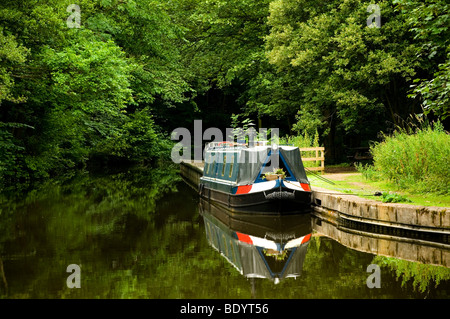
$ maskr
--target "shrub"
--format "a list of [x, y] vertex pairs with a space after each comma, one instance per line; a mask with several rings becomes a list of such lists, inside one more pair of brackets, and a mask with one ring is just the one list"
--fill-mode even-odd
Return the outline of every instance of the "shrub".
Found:
[[412, 134], [405, 130], [399, 130], [391, 136], [384, 136], [384, 141], [376, 144], [371, 147], [371, 151], [374, 161], [373, 169], [377, 171], [379, 177], [393, 182], [400, 188], [408, 189], [419, 192], [435, 192], [447, 195], [450, 191], [450, 135], [445, 132], [441, 123], [436, 123], [433, 125], [429, 125], [424, 128], [418, 128]]

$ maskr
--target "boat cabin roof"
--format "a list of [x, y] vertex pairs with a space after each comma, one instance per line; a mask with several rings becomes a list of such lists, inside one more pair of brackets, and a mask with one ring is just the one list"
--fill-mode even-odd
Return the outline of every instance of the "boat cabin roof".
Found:
[[236, 182], [239, 185], [246, 185], [263, 181], [261, 176], [275, 168], [283, 168], [287, 175], [285, 179], [305, 183], [309, 183], [307, 179], [305, 170], [303, 165], [298, 147], [288, 146], [269, 145], [248, 147], [241, 144], [234, 144], [227, 142], [226, 144], [207, 146], [205, 149], [205, 159], [204, 176]]

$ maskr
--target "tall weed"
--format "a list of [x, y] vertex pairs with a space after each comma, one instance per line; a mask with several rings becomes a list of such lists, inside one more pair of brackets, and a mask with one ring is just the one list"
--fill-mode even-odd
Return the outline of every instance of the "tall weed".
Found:
[[378, 173], [380, 178], [386, 179], [395, 183], [399, 188], [408, 189], [419, 192], [435, 192], [443, 194], [450, 194], [450, 135], [444, 131], [442, 124], [438, 122], [433, 125], [427, 125], [423, 128], [416, 128], [414, 132], [406, 130], [399, 130], [390, 136], [384, 135], [384, 142], [376, 143], [371, 147], [371, 151], [374, 161], [374, 168]]
[[[287, 136], [279, 138], [279, 145], [290, 145], [295, 146], [300, 148], [317, 147], [319, 146], [319, 135], [316, 129], [315, 136], [310, 136], [306, 131], [302, 134], [297, 135], [293, 136]], [[305, 151], [300, 153], [303, 158], [316, 157], [315, 151]], [[314, 167], [320, 165], [320, 161], [308, 161], [303, 163], [305, 167]]]

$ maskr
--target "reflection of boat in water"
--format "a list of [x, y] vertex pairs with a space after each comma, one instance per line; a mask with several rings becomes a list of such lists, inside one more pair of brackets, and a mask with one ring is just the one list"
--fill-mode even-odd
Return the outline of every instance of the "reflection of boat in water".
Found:
[[233, 213], [203, 200], [200, 203], [200, 213], [204, 219], [206, 234], [209, 244], [215, 249], [244, 276], [248, 278], [269, 278], [276, 283], [286, 278], [295, 278], [301, 275], [303, 264], [306, 254], [308, 244], [311, 237], [312, 230], [310, 214], [299, 213], [286, 215], [248, 214]]
[[205, 150], [205, 163], [203, 171], [203, 175], [200, 179], [199, 192], [201, 197], [211, 200], [226, 207], [231, 210], [236, 210], [276, 212], [282, 212], [286, 211], [308, 209], [311, 203], [311, 189], [302, 162], [300, 152], [297, 147], [287, 146], [268, 145], [247, 147], [246, 145], [226, 142], [208, 144]]

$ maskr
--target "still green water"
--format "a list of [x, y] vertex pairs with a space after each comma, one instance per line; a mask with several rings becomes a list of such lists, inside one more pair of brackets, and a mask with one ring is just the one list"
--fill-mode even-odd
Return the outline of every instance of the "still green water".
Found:
[[[284, 220], [275, 217], [250, 220], [227, 217], [226, 213], [200, 201], [196, 193], [183, 182], [175, 172], [168, 169], [154, 169], [150, 171], [139, 170], [101, 175], [82, 174], [64, 181], [51, 181], [32, 190], [2, 196], [0, 206], [0, 298], [26, 299], [33, 298], [275, 298], [450, 298], [450, 269], [448, 265], [450, 250], [448, 244], [418, 243], [407, 240], [412, 255], [419, 256], [420, 263], [390, 256], [379, 256], [371, 250], [376, 244], [379, 251], [388, 244], [399, 248], [402, 243], [378, 241], [318, 221], [313, 215], [291, 216]], [[257, 260], [261, 256], [254, 248], [253, 261], [245, 258], [244, 244], [236, 242], [236, 231], [261, 238], [287, 241], [310, 234], [309, 241], [276, 257]], [[377, 264], [380, 270], [380, 288], [368, 288], [366, 280], [372, 274], [366, 270], [370, 264]], [[81, 288], [68, 288], [67, 279], [73, 274], [66, 269], [71, 264], [78, 265], [80, 270], [78, 280]], [[293, 272], [297, 278], [282, 278], [276, 285], [268, 268], [275, 273]], [[247, 267], [253, 267], [253, 273], [265, 278], [246, 278]]]

